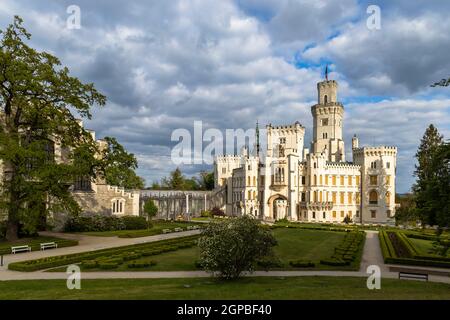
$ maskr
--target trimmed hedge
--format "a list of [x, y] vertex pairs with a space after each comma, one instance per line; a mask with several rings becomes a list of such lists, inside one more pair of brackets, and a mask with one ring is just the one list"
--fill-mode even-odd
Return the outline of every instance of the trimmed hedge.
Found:
[[365, 236], [365, 232], [354, 230], [346, 234], [343, 241], [335, 247], [334, 252], [331, 258], [321, 260], [320, 263], [324, 265], [335, 266], [345, 266], [353, 264], [359, 266], [359, 262], [361, 258], [362, 249], [364, 244]]
[[102, 215], [93, 215], [91, 216], [73, 216], [69, 218], [66, 222], [64, 226], [64, 232], [98, 232], [105, 231], [128, 230], [148, 229], [148, 224], [145, 217], [137, 216], [122, 216], [122, 217]]
[[293, 260], [288, 263], [293, 267], [300, 268], [315, 267], [315, 263], [310, 261], [300, 260]]
[[127, 263], [128, 268], [144, 268], [156, 265], [157, 264], [156, 261], [146, 261], [144, 262], [134, 261], [128, 264]]
[[8, 265], [8, 269], [18, 271], [28, 272], [57, 267], [81, 262], [83, 267], [84, 262], [87, 261], [97, 260], [97, 262], [102, 261], [109, 260], [112, 258], [119, 258], [134, 260], [142, 256], [145, 251], [149, 256], [152, 249], [154, 254], [158, 254], [166, 251], [177, 250], [178, 246], [188, 243], [195, 245], [198, 235], [185, 237], [172, 239], [148, 243], [131, 245], [113, 248], [66, 255], [49, 257], [12, 263]]
[[433, 256], [428, 256], [418, 255], [416, 250], [412, 244], [407, 238], [407, 236], [401, 232], [397, 232], [397, 237], [404, 245], [407, 250], [411, 253], [411, 257], [398, 257], [388, 236], [386, 231], [380, 231], [379, 234], [380, 245], [385, 264], [386, 263], [399, 264], [409, 265], [424, 266], [435, 267], [450, 268], [450, 258], [445, 257]]

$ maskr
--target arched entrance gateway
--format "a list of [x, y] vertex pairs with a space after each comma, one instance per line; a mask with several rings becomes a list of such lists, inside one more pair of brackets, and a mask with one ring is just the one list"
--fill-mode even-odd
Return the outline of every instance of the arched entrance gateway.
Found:
[[269, 209], [269, 218], [276, 220], [283, 219], [287, 217], [288, 206], [288, 202], [286, 197], [280, 194], [276, 194], [276, 195], [271, 196], [268, 201]]

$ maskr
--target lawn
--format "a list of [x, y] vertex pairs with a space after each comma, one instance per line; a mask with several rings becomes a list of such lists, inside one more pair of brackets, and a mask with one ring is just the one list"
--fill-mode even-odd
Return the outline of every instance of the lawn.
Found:
[[[408, 238], [409, 240], [420, 255], [437, 255], [432, 251], [433, 247], [433, 241], [429, 240], [412, 238]], [[450, 257], [450, 251], [446, 256]]]
[[9, 242], [5, 240], [0, 240], [0, 254], [6, 255], [7, 254], [11, 254], [11, 246], [31, 245], [32, 251], [40, 250], [40, 243], [50, 242], [54, 242], [58, 243], [58, 247], [66, 247], [71, 246], [78, 245], [78, 242], [73, 240], [69, 240], [53, 237], [36, 236], [34, 237], [22, 238], [16, 241]]
[[81, 280], [81, 290], [68, 290], [66, 286], [66, 280], [34, 280], [6, 281], [0, 282], [0, 300], [9, 299], [133, 299], [177, 299], [181, 300], [200, 299], [299, 299], [326, 299], [330, 300], [343, 299], [384, 299], [388, 300], [403, 299], [450, 299], [450, 284], [390, 279], [381, 279], [381, 290], [368, 290], [366, 286], [366, 278], [342, 277], [316, 277], [256, 277], [224, 282], [210, 278], [160, 279], [125, 279]]
[[199, 225], [199, 226], [203, 225], [202, 223], [188, 222], [161, 221], [160, 221], [154, 221], [152, 228], [148, 229], [136, 230], [123, 230], [113, 231], [91, 232], [83, 232], [82, 234], [93, 236], [112, 237], [116, 236], [120, 238], [133, 238], [149, 236], [155, 235], [163, 233], [162, 229], [168, 229], [181, 228], [185, 229], [189, 226]]
[[[295, 269], [288, 263], [292, 260], [311, 260], [317, 264], [313, 269], [330, 270], [351, 270], [359, 268], [359, 259], [354, 263], [349, 266], [327, 266], [319, 264], [320, 260], [328, 258], [333, 255], [335, 246], [344, 239], [345, 233], [340, 232], [309, 230], [293, 228], [277, 228], [272, 231], [279, 244], [274, 249], [276, 257], [281, 261], [283, 266], [276, 269], [285, 270], [290, 270]], [[156, 265], [135, 269], [128, 268], [128, 263], [124, 263], [110, 271], [182, 271], [197, 270], [195, 263], [199, 258], [199, 248], [196, 246], [167, 252], [156, 255], [141, 257], [135, 261], [144, 262], [156, 261]], [[61, 272], [65, 271], [65, 267], [60, 267], [48, 271], [54, 271]], [[105, 271], [98, 268], [82, 270], [87, 271]]]

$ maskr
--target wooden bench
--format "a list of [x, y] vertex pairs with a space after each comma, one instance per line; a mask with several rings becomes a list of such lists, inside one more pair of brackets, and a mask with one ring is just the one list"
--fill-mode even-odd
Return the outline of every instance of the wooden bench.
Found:
[[398, 278], [401, 279], [406, 279], [423, 280], [428, 281], [428, 274], [426, 273], [421, 273], [403, 272], [399, 272], [399, 274]]
[[162, 231], [164, 234], [173, 232], [169, 229], [163, 229]]
[[54, 242], [50, 242], [46, 243], [42, 243], [40, 244], [40, 248], [42, 251], [49, 248], [57, 248], [58, 246], [58, 244]]
[[15, 246], [11, 247], [11, 252], [14, 254], [18, 252], [22, 252], [26, 251], [29, 252], [31, 251], [31, 247], [28, 245], [24, 245], [20, 246]]
[[175, 228], [174, 231], [176, 232], [180, 232], [184, 230], [181, 228]]

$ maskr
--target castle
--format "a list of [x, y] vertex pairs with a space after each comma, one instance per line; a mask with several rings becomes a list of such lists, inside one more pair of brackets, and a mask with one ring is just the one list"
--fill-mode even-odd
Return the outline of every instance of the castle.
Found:
[[327, 78], [317, 84], [318, 102], [310, 108], [313, 118], [313, 138], [310, 149], [304, 148], [304, 140], [305, 128], [299, 122], [289, 125], [277, 126], [267, 125], [267, 148], [264, 154], [259, 149], [259, 135], [257, 127], [257, 141], [255, 154], [251, 155], [246, 147], [240, 155], [229, 155], [217, 156], [214, 163], [215, 185], [215, 193], [223, 197], [221, 204], [226, 214], [231, 216], [250, 215], [260, 219], [272, 221], [282, 219], [294, 221], [321, 222], [341, 222], [350, 220], [357, 223], [391, 223], [395, 214], [395, 188], [397, 148], [392, 146], [360, 147], [357, 136], [352, 137], [352, 162], [346, 161], [343, 134], [343, 126], [344, 106], [337, 100], [338, 82]]

